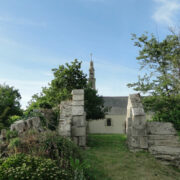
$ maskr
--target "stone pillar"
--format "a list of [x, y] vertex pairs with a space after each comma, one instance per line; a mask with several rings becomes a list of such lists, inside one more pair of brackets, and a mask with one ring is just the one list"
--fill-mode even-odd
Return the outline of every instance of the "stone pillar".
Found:
[[72, 113], [72, 102], [70, 101], [62, 101], [60, 105], [60, 118], [59, 123], [58, 132], [61, 136], [70, 137], [71, 137], [71, 129]]
[[60, 109], [60, 117], [58, 130], [59, 134], [63, 136], [72, 138], [72, 139], [78, 146], [85, 147], [86, 145], [86, 115], [84, 111], [84, 90], [80, 89], [76, 90], [73, 90], [72, 93], [72, 101], [65, 101], [61, 102]]
[[142, 103], [141, 104], [140, 95], [138, 94], [130, 94], [128, 100], [127, 112], [126, 123], [126, 131], [129, 149], [133, 151], [136, 151], [149, 148], [148, 147], [147, 136], [146, 119]]
[[86, 146], [86, 116], [84, 110], [84, 90], [73, 90], [72, 93], [72, 126], [71, 130], [72, 136], [72, 140], [77, 144], [82, 147]]

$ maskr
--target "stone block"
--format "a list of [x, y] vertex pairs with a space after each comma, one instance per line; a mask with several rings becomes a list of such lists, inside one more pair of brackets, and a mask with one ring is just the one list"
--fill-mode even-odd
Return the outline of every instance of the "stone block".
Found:
[[129, 140], [128, 145], [133, 148], [144, 149], [148, 149], [147, 136], [131, 136]]
[[75, 126], [79, 127], [86, 126], [85, 116], [73, 116], [72, 121], [72, 125]]
[[78, 141], [78, 137], [73, 137], [72, 139], [75, 144], [78, 145], [79, 144]]
[[72, 106], [72, 113], [73, 117], [75, 115], [84, 115], [84, 106]]
[[144, 149], [148, 149], [148, 137], [146, 136], [141, 136], [140, 138], [139, 136], [139, 140], [140, 146], [139, 147]]
[[178, 147], [178, 145], [180, 149], [180, 142], [178, 141], [175, 140], [177, 139], [166, 140], [168, 139], [162, 139], [160, 140], [148, 140], [149, 147], [150, 146], [163, 146]]
[[72, 106], [84, 106], [84, 101], [72, 101]]
[[128, 145], [129, 147], [138, 148], [140, 145], [139, 138], [136, 136], [130, 136], [128, 140]]
[[84, 101], [84, 95], [73, 95], [72, 100], [75, 101]]
[[146, 136], [147, 134], [147, 129], [145, 128], [139, 129], [135, 129], [137, 128], [132, 127], [131, 131], [131, 135], [134, 136]]
[[179, 136], [171, 135], [148, 135], [148, 140], [161, 140], [174, 141], [179, 141]]
[[142, 107], [138, 107], [136, 108], [132, 108], [132, 115], [135, 116], [144, 116], [145, 114], [144, 109]]
[[79, 136], [86, 136], [86, 127], [80, 127], [72, 126], [71, 130], [72, 134], [72, 136], [78, 137]]
[[69, 137], [71, 136], [71, 126], [69, 125], [61, 125], [58, 129], [58, 131], [59, 135]]
[[79, 141], [78, 145], [79, 143], [79, 146], [85, 147], [83, 146], [86, 146], [86, 136], [82, 136], [84, 137], [78, 137]]
[[72, 90], [72, 95], [84, 95], [84, 90], [82, 89], [74, 89], [76, 90]]
[[179, 156], [180, 154], [180, 147], [175, 147], [161, 146], [152, 146], [150, 147], [149, 148], [149, 152], [152, 154], [159, 154], [166, 155]]
[[16, 132], [21, 133], [25, 131], [25, 127], [24, 120], [20, 120], [18, 121], [17, 121], [11, 125], [10, 130], [13, 131], [18, 131]]
[[147, 124], [148, 134], [161, 135], [176, 135], [177, 133], [175, 129], [176, 128], [174, 128], [172, 123], [158, 122], [148, 122]]
[[[39, 117], [34, 117], [27, 120], [27, 122], [30, 121], [32, 122], [32, 128], [34, 128], [37, 129], [40, 128], [41, 125], [41, 122]], [[27, 123], [27, 124], [29, 124]]]
[[143, 129], [146, 128], [147, 124], [145, 116], [135, 116], [134, 118], [133, 116], [132, 123], [133, 128], [139, 129]]

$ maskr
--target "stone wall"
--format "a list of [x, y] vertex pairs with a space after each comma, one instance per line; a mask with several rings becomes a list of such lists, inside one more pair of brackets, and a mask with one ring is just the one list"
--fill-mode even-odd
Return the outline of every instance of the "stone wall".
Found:
[[31, 118], [30, 118], [26, 120], [20, 120], [15, 122], [10, 126], [10, 130], [13, 131], [17, 131], [18, 133], [19, 134], [20, 134], [28, 130], [33, 129], [38, 130], [36, 131], [41, 131], [43, 130], [41, 124], [40, 118], [38, 117], [33, 117]]
[[173, 123], [154, 122], [149, 122], [147, 123], [148, 141], [148, 151], [152, 154], [157, 158], [160, 159], [165, 160], [171, 164], [180, 167], [180, 139], [177, 133], [172, 124]]
[[162, 160], [168, 164], [171, 164], [180, 167], [180, 140], [175, 129], [172, 124], [173, 123], [155, 122], [147, 122], [146, 123], [144, 110], [141, 102], [140, 97], [138, 94], [131, 94], [133, 95], [129, 95], [128, 102], [127, 110], [126, 127], [128, 146], [131, 151], [147, 150], [157, 158]]
[[60, 115], [59, 126], [58, 130], [59, 134], [63, 136], [72, 138], [73, 141], [78, 145], [83, 147], [86, 146], [86, 118], [85, 120], [86, 115], [84, 111], [84, 90], [73, 90], [72, 93], [72, 101], [67, 101], [61, 102], [60, 109]]

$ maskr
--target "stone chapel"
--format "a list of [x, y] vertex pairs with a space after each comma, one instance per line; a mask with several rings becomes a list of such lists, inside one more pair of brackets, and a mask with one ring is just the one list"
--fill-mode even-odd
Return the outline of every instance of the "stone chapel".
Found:
[[[128, 97], [126, 96], [105, 96], [103, 97], [104, 101], [104, 106], [107, 107], [108, 107], [109, 111], [108, 112], [104, 119], [92, 120], [91, 119], [88, 123], [88, 129], [89, 133], [93, 133], [112, 134], [124, 134], [125, 132], [125, 127], [126, 117], [127, 107]], [[96, 89], [96, 82], [94, 64], [91, 58], [89, 72], [89, 82], [92, 88], [95, 89]]]

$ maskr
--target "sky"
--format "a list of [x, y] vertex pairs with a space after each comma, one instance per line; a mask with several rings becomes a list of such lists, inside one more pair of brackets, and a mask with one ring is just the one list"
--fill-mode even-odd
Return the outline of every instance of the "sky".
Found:
[[126, 83], [137, 82], [137, 78], [141, 73], [136, 59], [139, 49], [135, 47], [131, 38], [132, 33], [139, 35], [145, 32], [154, 33], [159, 39], [163, 39], [166, 35], [170, 34], [169, 27], [178, 28], [180, 24], [180, 0], [0, 0], [0, 84], [5, 83], [18, 89], [22, 97], [21, 104], [24, 109], [30, 100], [33, 94], [41, 92], [41, 88], [47, 85], [53, 78], [52, 69], [75, 59], [82, 61], [82, 69], [87, 75], [89, 71], [90, 55], [92, 52], [95, 69], [96, 85], [99, 94], [105, 96], [127, 96], [131, 93], [134, 93], [132, 89], [127, 88]]

